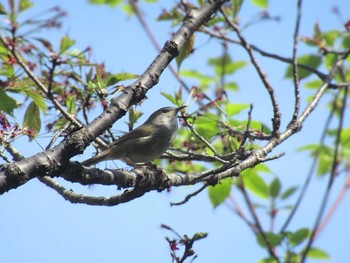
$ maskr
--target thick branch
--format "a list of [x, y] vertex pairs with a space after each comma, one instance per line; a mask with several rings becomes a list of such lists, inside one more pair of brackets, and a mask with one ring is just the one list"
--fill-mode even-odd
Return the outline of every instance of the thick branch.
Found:
[[112, 100], [111, 105], [98, 117], [93, 122], [68, 136], [64, 141], [51, 149], [15, 163], [8, 164], [3, 166], [0, 171], [0, 194], [18, 187], [34, 177], [53, 176], [60, 173], [65, 167], [73, 156], [82, 153], [87, 146], [98, 136], [113, 125], [115, 121], [119, 119], [125, 114], [129, 107], [139, 102], [144, 98], [147, 91], [157, 84], [159, 77], [172, 60], [178, 55], [180, 50], [198, 28], [209, 19], [225, 1], [222, 0], [218, 1], [209, 1], [203, 4], [203, 6], [197, 10], [193, 10], [185, 19], [183, 24], [175, 35], [164, 45], [163, 49], [143, 74], [131, 85], [124, 90], [122, 94]]

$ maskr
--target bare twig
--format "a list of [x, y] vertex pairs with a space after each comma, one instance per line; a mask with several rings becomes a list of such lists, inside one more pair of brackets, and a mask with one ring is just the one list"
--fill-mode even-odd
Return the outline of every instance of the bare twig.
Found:
[[272, 120], [273, 124], [273, 131], [274, 135], [278, 137], [280, 132], [279, 131], [281, 120], [281, 114], [277, 100], [274, 90], [267, 77], [263, 70], [262, 70], [255, 57], [253, 53], [253, 51], [251, 47], [242, 35], [238, 27], [228, 16], [223, 8], [221, 6], [220, 10], [223, 15], [225, 19], [225, 20], [236, 33], [238, 37], [240, 40], [242, 46], [244, 47], [248, 54], [252, 63], [256, 70], [259, 76], [268, 92], [273, 107], [273, 111], [274, 115]]
[[298, 64], [297, 59], [298, 39], [300, 25], [301, 17], [301, 10], [302, 0], [298, 0], [297, 7], [297, 17], [293, 39], [294, 44], [293, 45], [293, 53], [292, 57], [293, 65], [292, 63], [293, 73], [293, 81], [294, 85], [295, 101], [294, 112], [291, 123], [292, 122], [296, 121], [298, 117], [300, 108], [300, 100], [299, 81]]
[[172, 201], [171, 206], [175, 206], [185, 204], [187, 202], [193, 197], [197, 195], [208, 187], [209, 185], [210, 184], [206, 183], [204, 185], [197, 190], [190, 194], [186, 196], [184, 200], [180, 202], [173, 202]]

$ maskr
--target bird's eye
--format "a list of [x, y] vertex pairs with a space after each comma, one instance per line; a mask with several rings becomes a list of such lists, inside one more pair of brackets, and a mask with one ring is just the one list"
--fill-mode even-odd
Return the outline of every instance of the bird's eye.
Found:
[[169, 112], [169, 109], [163, 109], [162, 112], [165, 113]]

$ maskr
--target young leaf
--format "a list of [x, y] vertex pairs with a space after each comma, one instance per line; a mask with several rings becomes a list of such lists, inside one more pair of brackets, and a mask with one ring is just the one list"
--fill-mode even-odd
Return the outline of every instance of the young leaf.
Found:
[[232, 3], [233, 17], [235, 21], [237, 18], [237, 16], [241, 8], [243, 1], [244, 0], [234, 0], [233, 2], [232, 0]]
[[256, 6], [266, 9], [268, 8], [268, 0], [252, 0], [252, 1]]
[[290, 244], [293, 246], [296, 246], [303, 242], [309, 235], [310, 231], [308, 228], [302, 228], [298, 230], [297, 231], [290, 234], [289, 237]]
[[75, 44], [75, 40], [71, 39], [68, 35], [66, 35], [61, 39], [60, 50], [60, 54], [62, 54]]
[[246, 188], [258, 196], [265, 199], [268, 199], [269, 195], [269, 190], [268, 186], [265, 182], [260, 176], [255, 169], [248, 169], [241, 173], [241, 177], [243, 181]]
[[231, 116], [239, 114], [242, 111], [248, 108], [249, 108], [250, 105], [248, 104], [229, 103], [227, 103], [226, 106], [226, 111], [228, 116]]
[[232, 185], [232, 178], [226, 178], [222, 180], [221, 179], [220, 183], [214, 186], [209, 186], [208, 190], [209, 196], [209, 198], [214, 208], [218, 207], [221, 204], [226, 200], [229, 195], [231, 191]]
[[175, 105], [177, 105], [177, 103], [176, 98], [172, 95], [168, 93], [164, 92], [161, 92], [162, 95], [166, 98], [172, 103]]
[[[277, 234], [270, 232], [264, 232], [266, 238], [268, 242], [271, 247], [274, 247], [280, 244], [282, 240], [282, 236], [281, 234]], [[264, 248], [267, 248], [268, 246], [265, 241], [262, 234], [260, 232], [257, 236], [257, 238], [258, 244]]]
[[23, 124], [23, 127], [33, 132], [34, 137], [39, 133], [41, 128], [41, 124], [40, 111], [38, 106], [33, 102], [31, 102], [28, 107], [25, 113]]
[[193, 34], [192, 36], [185, 44], [180, 51], [179, 55], [176, 58], [176, 60], [178, 68], [180, 68], [181, 65], [184, 60], [192, 53], [194, 45], [194, 42], [195, 38]]
[[281, 195], [281, 199], [284, 200], [291, 196], [298, 188], [297, 186], [294, 186], [289, 188]]
[[6, 93], [1, 87], [0, 89], [0, 110], [1, 110], [11, 115], [13, 115], [13, 111], [16, 107], [17, 109], [17, 104], [16, 100], [15, 100], [6, 94]]
[[114, 74], [109, 76], [107, 82], [107, 86], [111, 86], [116, 84], [122, 81], [138, 78], [139, 76], [140, 75], [131, 73], [125, 72], [124, 72], [122, 73]]
[[39, 108], [43, 113], [46, 113], [47, 110], [47, 106], [45, 101], [41, 94], [40, 94], [36, 91], [30, 88], [24, 88], [20, 90], [20, 91], [24, 93], [29, 97], [33, 99], [33, 101]]
[[76, 97], [74, 96], [68, 96], [66, 102], [67, 110], [69, 114], [74, 114], [76, 111]]
[[[322, 61], [321, 57], [317, 55], [308, 54], [306, 55], [300, 56], [297, 60], [299, 64], [303, 64], [311, 67], [317, 69], [319, 65], [320, 65]], [[312, 72], [302, 68], [298, 67], [299, 78], [302, 79], [307, 77], [312, 74]], [[285, 77], [288, 78], [292, 79], [293, 77], [293, 69], [292, 65], [289, 65], [286, 72]]]
[[0, 3], [0, 15], [5, 15], [6, 13], [6, 11], [2, 3]]
[[267, 258], [262, 259], [257, 263], [278, 263], [278, 262], [275, 258], [271, 257], [269, 257]]
[[120, 4], [123, 1], [121, 0], [89, 0], [90, 3], [95, 4], [103, 4], [107, 5], [111, 7], [115, 7], [115, 6]]
[[34, 3], [33, 3], [29, 0], [20, 0], [19, 5], [19, 12], [26, 11], [24, 10], [28, 9], [34, 5]]
[[307, 256], [309, 258], [324, 260], [330, 259], [330, 255], [329, 257], [328, 253], [321, 249], [317, 248], [312, 248], [308, 251]]
[[278, 177], [276, 177], [271, 183], [269, 187], [270, 193], [270, 195], [272, 198], [276, 198], [280, 193], [281, 189], [281, 183]]

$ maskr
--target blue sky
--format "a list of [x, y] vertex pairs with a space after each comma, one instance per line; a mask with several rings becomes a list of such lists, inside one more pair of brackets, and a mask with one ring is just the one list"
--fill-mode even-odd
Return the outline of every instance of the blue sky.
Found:
[[[0, 197], [0, 223], [2, 227], [0, 245], [2, 262], [131, 262], [170, 262], [169, 249], [164, 237], [172, 235], [160, 228], [160, 224], [168, 224], [180, 233], [191, 235], [197, 232], [208, 232], [209, 236], [195, 244], [194, 250], [200, 255], [196, 262], [256, 262], [265, 256], [265, 251], [258, 247], [251, 232], [242, 221], [224, 205], [213, 209], [205, 192], [190, 200], [187, 204], [172, 208], [168, 203], [181, 200], [196, 187], [173, 188], [170, 192], [153, 192], [129, 203], [114, 207], [95, 207], [71, 204], [35, 179], [23, 186]], [[92, 47], [94, 59], [99, 62], [104, 61], [109, 71], [117, 73], [123, 71], [141, 74], [151, 62], [157, 53], [134, 17], [129, 19], [120, 9], [91, 5], [82, 0], [70, 1], [36, 1], [32, 14], [53, 6], [60, 6], [68, 12], [61, 31], [44, 31], [43, 35], [58, 43], [61, 36], [67, 33], [76, 40], [78, 48]], [[305, 124], [302, 131], [276, 149], [274, 153], [287, 152], [283, 158], [269, 163], [269, 167], [287, 185], [299, 184], [306, 175], [311, 161], [305, 153], [296, 153], [296, 148], [306, 143], [317, 143], [327, 110], [326, 105], [327, 100], [323, 99], [320, 106]], [[246, 30], [245, 35], [249, 41], [268, 51], [290, 56], [296, 1], [271, 1], [271, 14], [281, 16], [280, 23], [266, 22]], [[350, 197], [346, 196], [325, 231], [314, 245], [325, 249], [332, 257], [331, 262], [348, 262], [350, 258], [347, 247], [350, 230], [346, 227], [350, 216], [348, 206]], [[231, 102], [254, 103], [253, 118], [269, 123], [272, 110], [266, 107], [267, 95], [251, 66], [233, 75], [241, 91], [230, 95]], [[316, 1], [305, 1], [301, 29], [301, 35], [312, 35], [314, 23], [318, 22], [323, 30], [335, 29], [343, 30], [342, 24], [331, 12], [332, 7], [338, 5], [344, 16], [349, 15], [350, 3], [342, 0], [326, 1]], [[283, 78], [286, 66], [258, 57], [272, 83], [276, 88], [286, 125], [293, 108], [293, 90], [291, 82]], [[313, 225], [315, 212], [326, 184], [326, 179], [314, 178], [310, 192], [290, 229]], [[178, 89], [179, 85], [167, 70], [162, 76], [158, 85], [147, 94], [148, 98], [141, 107], [146, 117], [157, 108], [169, 105], [166, 99], [159, 95], [160, 90], [170, 93]], [[183, 63], [183, 69], [196, 69], [208, 74], [213, 74], [206, 65], [207, 56], [219, 55], [221, 50], [215, 49], [214, 43], [203, 37], [197, 37], [195, 54]], [[160, 1], [159, 5], [142, 5], [146, 16], [161, 45], [168, 39], [174, 29], [167, 23], [153, 22], [161, 7], [167, 7], [167, 1]], [[86, 189], [74, 184], [65, 186], [93, 195], [115, 194], [115, 187], [106, 188], [98, 186]], [[27, 157], [41, 150], [35, 142], [29, 147], [22, 147], [20, 141], [16, 146]], [[258, 10], [248, 3], [241, 12], [242, 21], [247, 21]], [[233, 59], [248, 59], [242, 48], [232, 46], [230, 51]], [[345, 178], [339, 178], [333, 188], [339, 190]], [[311, 92], [302, 91], [303, 107]], [[126, 125], [120, 124], [114, 129], [126, 131]], [[77, 158], [82, 159], [91, 156], [91, 151]], [[308, 52], [309, 48], [301, 47], [300, 54]], [[344, 124], [349, 127], [349, 119]], [[332, 195], [333, 200], [336, 195], [336, 190]], [[268, 174], [268, 180], [274, 178]], [[265, 212], [260, 211], [263, 218]]]

